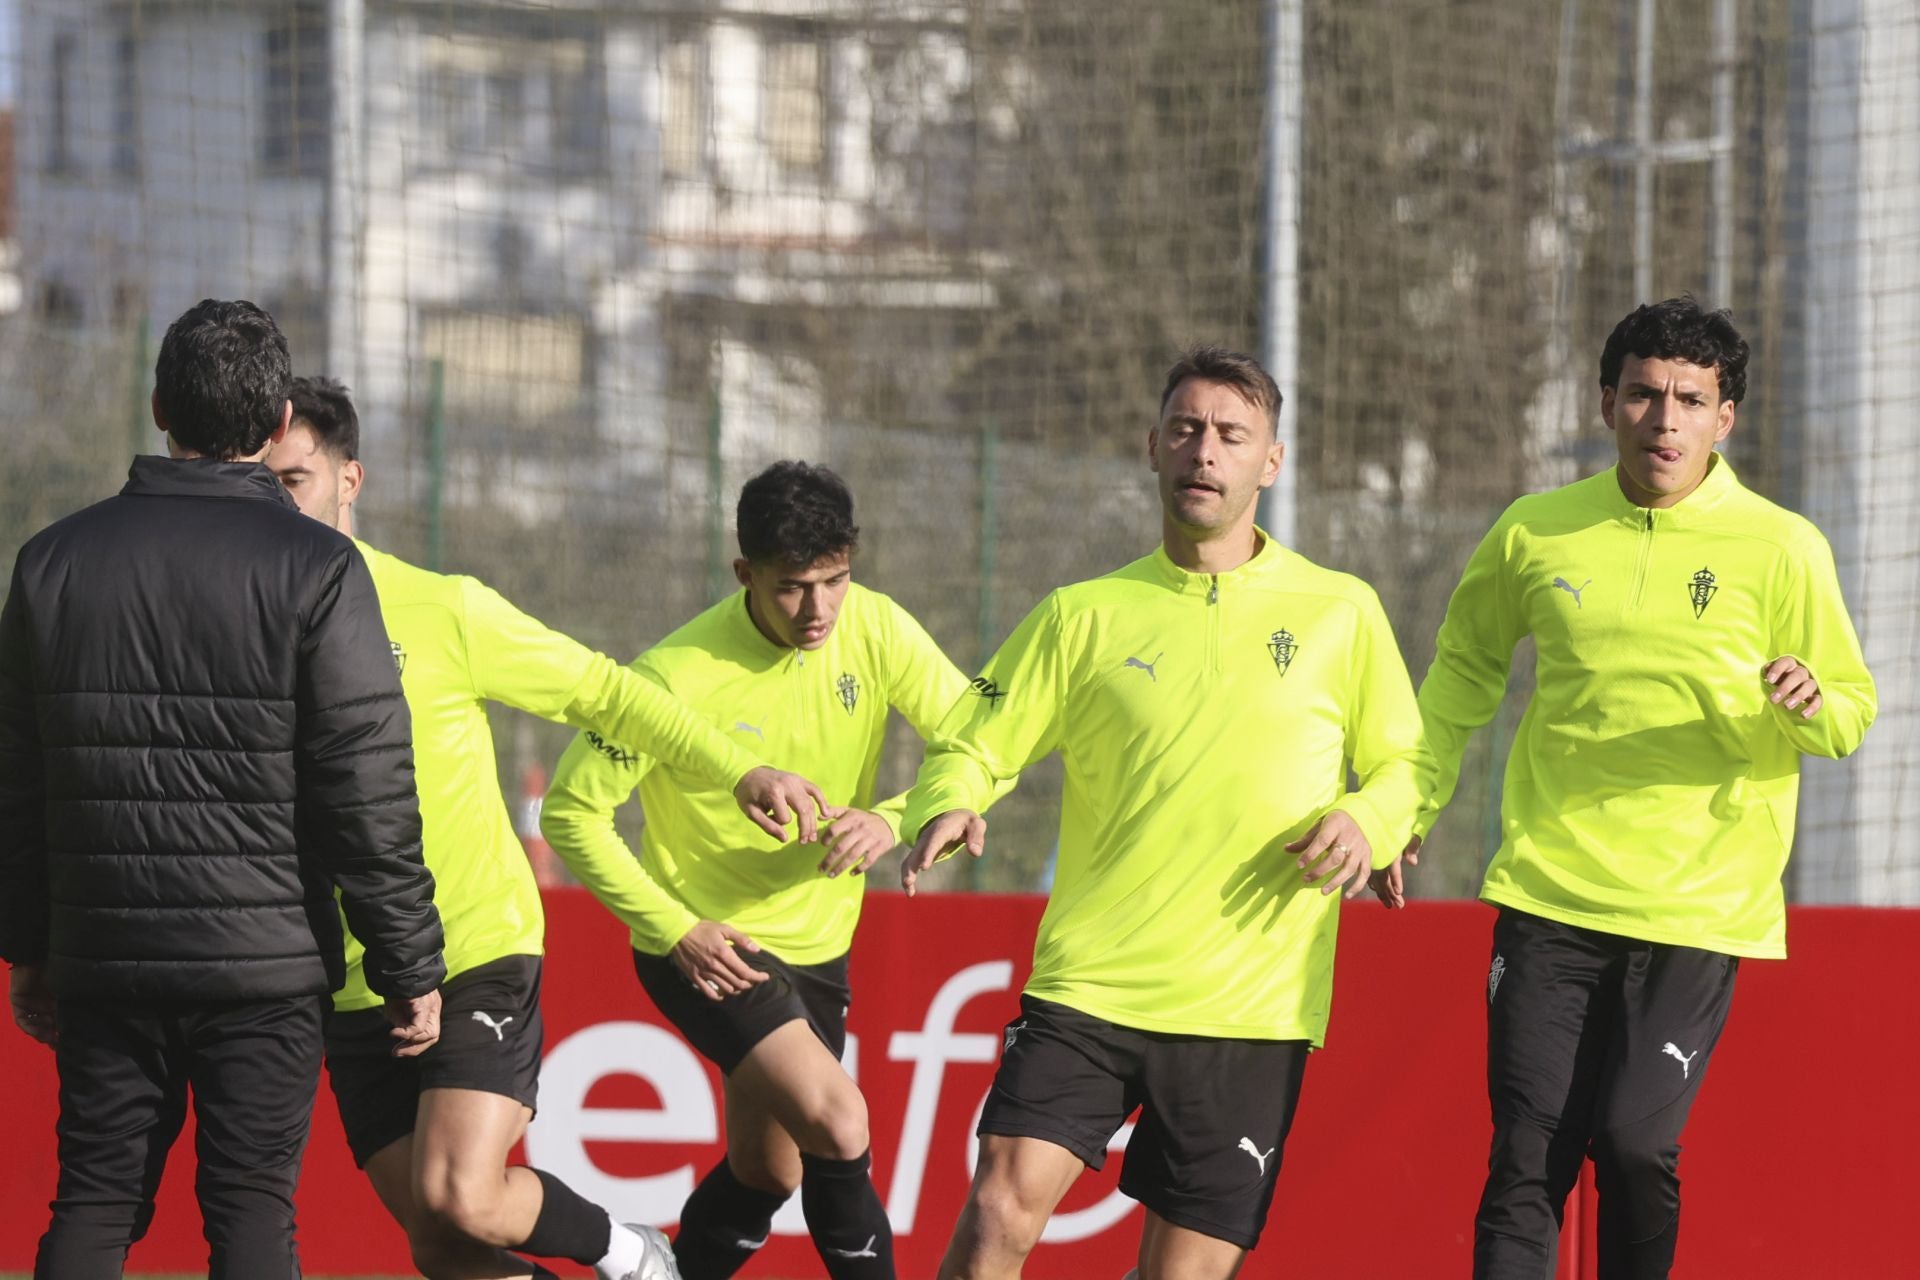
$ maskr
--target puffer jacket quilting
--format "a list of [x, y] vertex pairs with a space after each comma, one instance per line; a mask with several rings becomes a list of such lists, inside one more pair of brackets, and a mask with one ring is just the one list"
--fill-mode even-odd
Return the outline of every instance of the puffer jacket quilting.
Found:
[[19, 963], [45, 962], [57, 994], [92, 998], [212, 1001], [321, 993], [344, 981], [335, 886], [352, 928], [369, 947], [369, 970], [383, 994], [422, 995], [442, 979], [440, 926], [421, 853], [408, 715], [370, 577], [350, 539], [298, 513], [271, 472], [257, 464], [139, 458], [122, 493], [52, 525], [21, 548], [0, 625], [0, 955]]

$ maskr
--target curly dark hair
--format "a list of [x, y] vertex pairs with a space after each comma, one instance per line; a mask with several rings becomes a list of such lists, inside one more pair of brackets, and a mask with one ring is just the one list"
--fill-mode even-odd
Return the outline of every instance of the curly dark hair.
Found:
[[308, 426], [320, 448], [340, 462], [357, 460], [360, 448], [360, 425], [348, 388], [335, 379], [322, 376], [301, 376], [294, 379], [290, 393], [294, 421]]
[[204, 299], [179, 317], [167, 330], [156, 361], [154, 395], [167, 430], [179, 445], [214, 459], [244, 458], [260, 451], [279, 424], [292, 379], [288, 343], [270, 315], [251, 302]]
[[829, 468], [795, 460], [782, 460], [755, 475], [742, 488], [737, 509], [738, 538], [742, 556], [751, 563], [803, 567], [829, 556], [855, 551], [859, 531], [853, 520], [853, 498], [845, 482]]
[[1625, 357], [1673, 359], [1716, 370], [1720, 399], [1737, 404], [1745, 397], [1749, 346], [1735, 326], [1729, 309], [1707, 310], [1690, 294], [1640, 306], [1618, 323], [1607, 340], [1600, 359], [1600, 387], [1616, 390]]

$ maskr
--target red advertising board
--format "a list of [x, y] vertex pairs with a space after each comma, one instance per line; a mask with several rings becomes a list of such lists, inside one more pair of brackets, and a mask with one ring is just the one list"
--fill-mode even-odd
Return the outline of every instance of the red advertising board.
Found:
[[[1808, 909], [1793, 913], [1793, 961], [1744, 965], [1730, 1025], [1688, 1132], [1680, 1272], [1694, 1278], [1912, 1275], [1906, 1203], [1920, 1186], [1905, 1150], [1920, 1131], [1920, 1092], [1908, 1087], [1920, 1041], [1904, 976], [1920, 967], [1920, 912]], [[1313, 1058], [1266, 1236], [1242, 1276], [1371, 1280], [1465, 1275], [1487, 1133], [1482, 1004], [1491, 912], [1473, 903], [1421, 903], [1401, 914], [1358, 901], [1345, 907], [1330, 1046]], [[849, 1061], [869, 1100], [877, 1186], [894, 1223], [902, 1277], [932, 1277], [968, 1183], [973, 1127], [1023, 975], [1041, 902], [1035, 898], [873, 896], [854, 955]], [[720, 1156], [719, 1076], [659, 1022], [631, 975], [622, 929], [579, 890], [550, 890], [543, 1109], [527, 1141], [529, 1158], [625, 1216], [669, 1224], [694, 1180]], [[301, 1191], [301, 1243], [306, 1269], [317, 1276], [407, 1272], [406, 1247], [352, 1166], [323, 1089]], [[49, 1054], [10, 1029], [0, 1034], [0, 1064], [11, 1097], [10, 1158], [0, 1165], [0, 1270], [29, 1267], [53, 1183], [55, 1087]], [[1118, 1156], [1075, 1188], [1026, 1271], [1030, 1277], [1117, 1280], [1131, 1264], [1141, 1211], [1115, 1192]], [[191, 1193], [191, 1134], [177, 1146], [152, 1234], [132, 1255], [133, 1270], [194, 1270], [206, 1260]], [[746, 1276], [807, 1277], [823, 1274], [792, 1204]], [[1590, 1275], [1591, 1198], [1576, 1197], [1560, 1274]]]

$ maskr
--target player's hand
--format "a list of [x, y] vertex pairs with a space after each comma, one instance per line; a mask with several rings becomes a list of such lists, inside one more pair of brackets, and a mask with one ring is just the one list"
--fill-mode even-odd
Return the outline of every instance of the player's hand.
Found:
[[1415, 835], [1410, 839], [1401, 856], [1386, 868], [1374, 871], [1369, 878], [1369, 886], [1383, 904], [1390, 909], [1401, 909], [1407, 905], [1404, 893], [1404, 867], [1417, 866], [1422, 840], [1421, 836]]
[[44, 967], [37, 965], [17, 965], [12, 968], [9, 981], [12, 1014], [17, 1026], [31, 1038], [49, 1046], [55, 1045], [58, 1040], [53, 996], [46, 980]]
[[728, 924], [703, 919], [687, 931], [669, 952], [669, 958], [696, 990], [715, 1002], [744, 991], [768, 979], [768, 974], [752, 967], [739, 957], [738, 951], [760, 951], [760, 946], [747, 935]]
[[402, 1058], [418, 1056], [433, 1046], [439, 1038], [442, 1003], [441, 992], [437, 989], [417, 997], [388, 997], [385, 1003], [385, 1012], [393, 1027], [390, 1034], [394, 1041], [391, 1050], [393, 1056]]
[[733, 794], [743, 813], [766, 833], [785, 842], [787, 823], [797, 820], [797, 838], [805, 844], [817, 840], [819, 819], [828, 809], [826, 798], [817, 786], [799, 775], [761, 766], [746, 773], [735, 786]]
[[1345, 898], [1352, 899], [1367, 887], [1371, 858], [1370, 844], [1354, 820], [1342, 810], [1334, 809], [1329, 812], [1304, 835], [1286, 846], [1286, 850], [1300, 855], [1298, 861], [1306, 883], [1319, 887], [1323, 895], [1333, 893], [1346, 884]]
[[901, 876], [902, 886], [908, 896], [914, 896], [918, 876], [938, 861], [964, 847], [975, 859], [983, 855], [986, 820], [971, 810], [958, 809], [945, 812], [926, 823], [912, 849], [902, 863]]
[[818, 868], [830, 878], [837, 877], [843, 870], [855, 875], [862, 874], [898, 843], [895, 835], [884, 819], [872, 812], [848, 806], [831, 806], [826, 810], [827, 828], [822, 841], [827, 853]]
[[1769, 700], [1790, 709], [1801, 709], [1801, 719], [1811, 719], [1824, 703], [1813, 674], [1792, 656], [1781, 656], [1772, 661], [1763, 671], [1763, 679], [1774, 688]]

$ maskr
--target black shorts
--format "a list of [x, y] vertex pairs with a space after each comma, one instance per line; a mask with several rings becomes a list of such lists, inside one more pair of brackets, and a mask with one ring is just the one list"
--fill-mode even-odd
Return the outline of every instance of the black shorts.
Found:
[[668, 957], [634, 951], [634, 967], [641, 984], [659, 1011], [700, 1053], [729, 1075], [760, 1041], [787, 1022], [802, 1018], [837, 1060], [843, 1055], [850, 993], [847, 955], [815, 965], [792, 965], [765, 951], [737, 953], [746, 964], [770, 975], [768, 980], [717, 1002], [711, 999], [686, 978]]
[[1103, 1166], [1110, 1138], [1137, 1107], [1141, 1113], [1126, 1150], [1119, 1189], [1170, 1223], [1250, 1249], [1257, 1243], [1273, 1197], [1284, 1142], [1297, 1106], [1309, 1045], [1305, 1040], [1251, 1040], [1166, 1034], [1123, 1027], [1068, 1007], [1022, 995], [1020, 1016], [1006, 1027], [1002, 1058], [980, 1119], [979, 1134], [1042, 1139], [1063, 1146], [1094, 1170]]
[[391, 1052], [390, 1024], [381, 1008], [330, 1013], [326, 1030], [326, 1065], [347, 1140], [357, 1166], [363, 1167], [371, 1156], [414, 1131], [420, 1093], [432, 1088], [457, 1088], [499, 1094], [534, 1109], [544, 1032], [539, 1006], [542, 963], [540, 956], [515, 955], [489, 962], [451, 977], [442, 988], [441, 1036], [434, 1046], [415, 1058], [395, 1058]]

